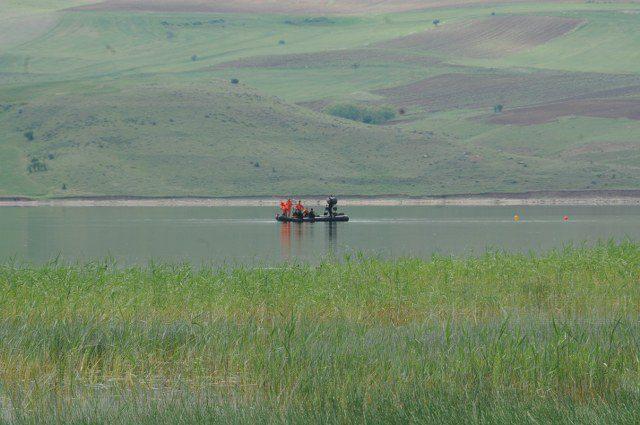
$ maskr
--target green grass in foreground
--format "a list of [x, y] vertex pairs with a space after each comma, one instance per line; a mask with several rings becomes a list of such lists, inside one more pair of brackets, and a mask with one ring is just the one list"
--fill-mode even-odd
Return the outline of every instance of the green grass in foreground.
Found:
[[458, 259], [435, 257], [430, 260], [357, 258], [315, 266], [295, 265], [272, 269], [194, 269], [187, 265], [120, 269], [107, 264], [24, 266], [0, 266], [0, 422], [154, 423], [638, 423], [640, 419], [640, 326], [640, 246], [629, 242], [554, 251], [541, 256], [491, 253], [478, 258]]

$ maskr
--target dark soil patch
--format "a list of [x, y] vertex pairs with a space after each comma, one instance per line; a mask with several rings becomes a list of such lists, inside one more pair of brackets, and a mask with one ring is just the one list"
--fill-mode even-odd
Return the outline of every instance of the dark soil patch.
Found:
[[274, 55], [254, 57], [227, 62], [217, 66], [217, 68], [309, 68], [336, 67], [346, 67], [357, 68], [361, 66], [380, 65], [386, 65], [398, 63], [428, 66], [435, 65], [442, 62], [436, 58], [389, 51], [381, 49], [349, 49], [321, 52], [297, 54]]
[[584, 22], [580, 20], [557, 17], [529, 16], [494, 16], [489, 18], [452, 24], [445, 24], [430, 29], [424, 32], [381, 43], [379, 46], [391, 48], [405, 48], [450, 55], [483, 58], [492, 58], [504, 56], [531, 48], [546, 43], [571, 31]]
[[498, 104], [508, 107], [547, 103], [552, 101], [586, 99], [625, 95], [640, 94], [640, 77], [632, 76], [589, 73], [539, 72], [497, 72], [493, 73], [479, 72], [469, 68], [469, 72], [444, 74], [395, 88], [377, 90], [373, 93], [386, 97], [386, 102], [401, 106], [417, 106], [432, 111], [460, 109], [491, 108]]
[[520, 108], [506, 111], [489, 119], [490, 122], [498, 124], [529, 125], [541, 124], [553, 121], [561, 117], [568, 116], [581, 116], [611, 118], [626, 118], [636, 120], [640, 120], [640, 99], [591, 99], [587, 100], [572, 100], [547, 104], [538, 106]]

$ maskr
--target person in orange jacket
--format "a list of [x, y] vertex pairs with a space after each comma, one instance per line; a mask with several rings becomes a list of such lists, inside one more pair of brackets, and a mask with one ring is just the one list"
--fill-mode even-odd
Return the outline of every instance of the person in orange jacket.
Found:
[[288, 199], [286, 203], [286, 207], [287, 211], [286, 212], [286, 216], [289, 216], [293, 207], [293, 203], [291, 199]]
[[296, 215], [300, 218], [304, 217], [303, 216], [304, 207], [300, 200], [299, 200], [295, 207]]

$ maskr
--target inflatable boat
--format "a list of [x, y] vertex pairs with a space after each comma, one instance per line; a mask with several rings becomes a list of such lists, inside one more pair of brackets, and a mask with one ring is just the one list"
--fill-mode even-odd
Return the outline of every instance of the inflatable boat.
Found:
[[327, 215], [311, 217], [297, 218], [293, 217], [289, 217], [278, 214], [275, 219], [280, 222], [310, 223], [319, 222], [349, 222], [349, 217], [343, 214], [339, 214], [331, 216]]

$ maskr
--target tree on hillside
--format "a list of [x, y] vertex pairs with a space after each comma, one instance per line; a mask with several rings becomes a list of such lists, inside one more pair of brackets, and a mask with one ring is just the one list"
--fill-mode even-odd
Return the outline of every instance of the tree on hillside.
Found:
[[33, 173], [47, 171], [47, 167], [45, 163], [39, 159], [37, 158], [32, 158], [29, 165], [27, 169], [29, 173]]
[[392, 107], [388, 106], [368, 105], [345, 103], [338, 104], [334, 104], [325, 110], [331, 115], [350, 120], [362, 122], [368, 124], [383, 124], [395, 118], [396, 112]]
[[504, 106], [501, 104], [499, 104], [494, 106], [494, 113], [501, 113], [503, 110]]
[[434, 26], [437, 26], [442, 22], [438, 19], [434, 19], [432, 22]]

